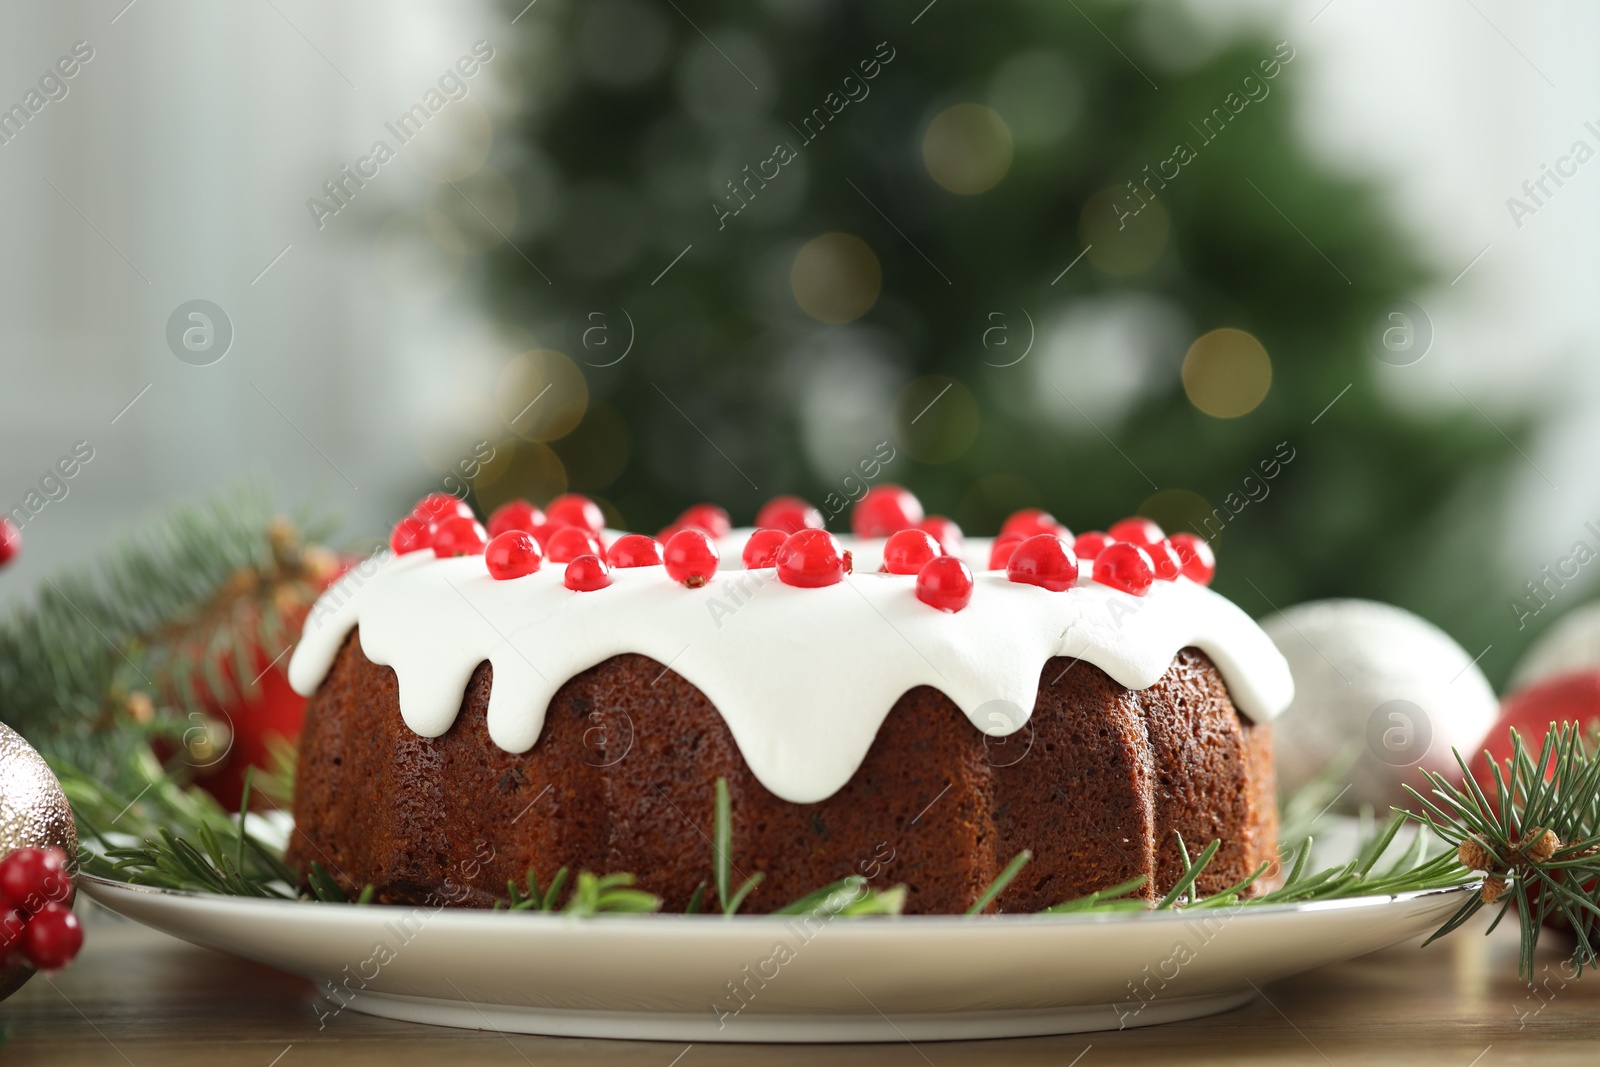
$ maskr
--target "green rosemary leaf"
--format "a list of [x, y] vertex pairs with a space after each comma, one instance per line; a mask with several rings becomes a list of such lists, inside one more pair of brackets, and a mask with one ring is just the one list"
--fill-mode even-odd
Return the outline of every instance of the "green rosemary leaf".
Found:
[[719, 777], [715, 782], [713, 860], [713, 873], [719, 901], [725, 914], [731, 914], [728, 904], [729, 900], [731, 832], [731, 803], [725, 778]]
[[[1220, 838], [1211, 842], [1192, 863], [1186, 862], [1184, 871], [1173, 887], [1156, 906], [1159, 909], [1171, 908], [1193, 885], [1205, 868], [1215, 856], [1221, 845]], [[1177, 835], [1181, 855], [1188, 856], [1184, 846], [1181, 835]]]
[[989, 886], [967, 910], [965, 914], [970, 917], [978, 916], [1006, 888], [1022, 869], [1032, 858], [1032, 852], [1025, 849], [1014, 857]]
[[695, 888], [685, 909], [685, 914], [699, 914], [702, 909], [707, 888], [707, 883], [702, 881]]
[[548, 912], [556, 910], [556, 904], [568, 879], [569, 869], [565, 866], [561, 866], [553, 877], [537, 909]]

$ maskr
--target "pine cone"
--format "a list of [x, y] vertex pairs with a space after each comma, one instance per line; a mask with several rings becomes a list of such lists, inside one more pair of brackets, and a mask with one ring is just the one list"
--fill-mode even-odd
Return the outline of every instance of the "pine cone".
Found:
[[1491, 875], [1485, 880], [1481, 890], [1481, 898], [1485, 904], [1493, 904], [1503, 896], [1507, 890], [1507, 883], [1505, 879], [1497, 875]]
[[1458, 848], [1458, 861], [1469, 870], [1490, 871], [1496, 866], [1497, 861], [1495, 856], [1478, 837], [1472, 836], [1463, 839]]
[[1541, 863], [1547, 861], [1563, 846], [1559, 837], [1551, 830], [1538, 828], [1529, 831], [1521, 848], [1522, 853], [1530, 862]]

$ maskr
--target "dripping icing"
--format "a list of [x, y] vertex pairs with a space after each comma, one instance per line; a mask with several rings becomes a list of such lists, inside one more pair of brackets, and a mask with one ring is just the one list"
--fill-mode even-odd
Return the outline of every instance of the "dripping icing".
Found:
[[703, 692], [719, 711], [753, 774], [776, 795], [792, 802], [821, 801], [843, 786], [859, 766], [892, 705], [908, 689], [925, 684], [946, 693], [976, 727], [999, 737], [1022, 729], [1031, 713], [1043, 664], [1054, 655], [1086, 659], [1129, 690], [1155, 685], [1181, 648], [1194, 646], [1211, 656], [1242, 715], [1265, 722], [1285, 709], [1294, 694], [1287, 664], [1265, 633], [1231, 601], [1186, 579], [1157, 583], [1146, 597], [1132, 597], [1085, 579], [1060, 594], [1008, 581], [1002, 572], [983, 572], [990, 541], [971, 538], [963, 554], [977, 573], [972, 602], [961, 613], [940, 613], [916, 600], [913, 577], [876, 574], [882, 543], [840, 539], [854, 553], [856, 572], [837, 585], [807, 590], [779, 584], [772, 570], [736, 570], [747, 530], [740, 530], [719, 541], [725, 568], [709, 586], [690, 590], [671, 582], [659, 567], [614, 570], [609, 589], [579, 594], [564, 588], [559, 564], [510, 582], [490, 579], [481, 556], [436, 559], [427, 551], [365, 562], [322, 595], [288, 667], [292, 687], [308, 696], [321, 684], [347, 634], [359, 624], [361, 648], [370, 661], [396, 670], [402, 718], [418, 735], [437, 737], [450, 729], [472, 673], [486, 659], [494, 669], [486, 722], [492, 742], [510, 752], [527, 751], [540, 736], [548, 702], [567, 679], [620, 653], [639, 653], [667, 665]]

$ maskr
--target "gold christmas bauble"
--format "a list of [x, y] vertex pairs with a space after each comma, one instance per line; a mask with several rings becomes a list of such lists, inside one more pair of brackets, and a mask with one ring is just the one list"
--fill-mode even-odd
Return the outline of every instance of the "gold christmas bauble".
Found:
[[[75, 864], [77, 845], [75, 822], [64, 791], [42, 756], [11, 728], [0, 722], [0, 858], [21, 847], [57, 847], [63, 849]], [[27, 964], [8, 968], [0, 967], [0, 1001], [28, 980], [34, 972]]]

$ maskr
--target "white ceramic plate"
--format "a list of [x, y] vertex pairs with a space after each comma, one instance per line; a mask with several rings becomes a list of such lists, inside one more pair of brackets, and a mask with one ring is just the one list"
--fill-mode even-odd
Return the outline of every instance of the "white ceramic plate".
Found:
[[685, 1041], [832, 1042], [963, 1039], [1040, 1035], [1148, 1025], [1224, 1011], [1248, 1002], [1261, 983], [1391, 945], [1433, 931], [1461, 904], [1463, 890], [1187, 913], [1159, 912], [1078, 916], [915, 917], [852, 919], [655, 915], [572, 919], [542, 914], [273, 901], [146, 889], [85, 876], [81, 889], [110, 909], [186, 940], [281, 968], [318, 982], [329, 1014], [348, 1010], [418, 1022], [552, 1035]]

